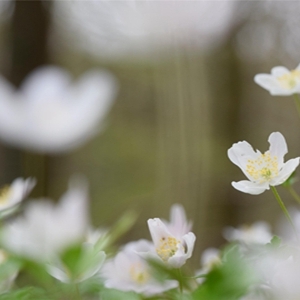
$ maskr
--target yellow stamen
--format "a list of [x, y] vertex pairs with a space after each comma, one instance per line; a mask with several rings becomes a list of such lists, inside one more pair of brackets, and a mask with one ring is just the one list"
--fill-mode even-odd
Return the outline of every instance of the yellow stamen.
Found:
[[278, 166], [278, 158], [275, 156], [271, 156], [268, 150], [266, 153], [262, 154], [258, 158], [253, 160], [249, 159], [247, 164], [246, 167], [246, 171], [255, 181], [259, 181], [261, 183], [265, 183], [263, 182], [269, 181], [273, 178], [278, 175], [279, 171]]
[[0, 190], [0, 205], [2, 204], [6, 204], [9, 198], [11, 193], [11, 189], [9, 185], [7, 185], [3, 186]]
[[298, 70], [292, 70], [291, 72], [283, 75], [279, 77], [277, 77], [277, 79], [279, 82], [281, 87], [289, 90], [295, 88], [295, 87], [300, 80], [300, 71]]
[[181, 242], [176, 239], [177, 238], [172, 237], [168, 237], [166, 238], [164, 237], [160, 239], [160, 243], [159, 247], [156, 250], [157, 254], [160, 256], [163, 261], [166, 261], [175, 254], [178, 249], [178, 244]]
[[143, 284], [147, 282], [150, 276], [149, 275], [147, 271], [143, 267], [141, 263], [135, 263], [137, 264], [133, 264], [130, 269], [130, 275], [133, 280], [139, 284]]

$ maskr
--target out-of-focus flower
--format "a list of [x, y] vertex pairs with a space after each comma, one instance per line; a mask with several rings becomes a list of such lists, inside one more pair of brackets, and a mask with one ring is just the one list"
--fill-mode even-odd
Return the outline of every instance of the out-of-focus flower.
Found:
[[[231, 20], [234, 4], [228, 1], [215, 3], [210, 1], [94, 1], [84, 2], [76, 1], [71, 3], [67, 1], [56, 1], [54, 5], [56, 21], [56, 35], [60, 35], [60, 40], [87, 52], [98, 57], [103, 56], [116, 58], [124, 55], [135, 58], [141, 56], [152, 55], [165, 48], [169, 49], [169, 45], [188, 45], [192, 47], [210, 47], [222, 41], [231, 27]], [[72, 38], [72, 32], [76, 32], [76, 40]]]
[[240, 168], [249, 180], [245, 180], [237, 182], [232, 182], [232, 186], [236, 189], [243, 192], [255, 195], [260, 194], [267, 190], [272, 186], [276, 186], [282, 184], [292, 174], [299, 164], [299, 157], [291, 159], [284, 163], [284, 155], [288, 152], [286, 142], [282, 134], [278, 132], [275, 132], [270, 135], [268, 140], [270, 144], [269, 150], [262, 154], [259, 150], [254, 151], [252, 147], [248, 142], [244, 141], [236, 143], [228, 150], [228, 156], [231, 161]]
[[170, 266], [174, 268], [180, 268], [192, 254], [196, 237], [195, 237], [194, 233], [190, 232], [180, 237], [174, 235], [170, 231], [166, 225], [158, 218], [148, 219], [148, 225], [150, 232], [155, 248], [157, 255], [166, 263]]
[[43, 199], [30, 203], [25, 207], [23, 215], [5, 225], [2, 234], [2, 243], [5, 248], [18, 255], [37, 261], [48, 261], [56, 257], [66, 249], [74, 245], [83, 241], [89, 225], [88, 218], [87, 204], [88, 199], [86, 182], [72, 180], [70, 184], [68, 191], [61, 197], [60, 202], [56, 205], [50, 201]]
[[[204, 275], [206, 274], [213, 269], [214, 266], [221, 264], [220, 250], [216, 248], [208, 248], [202, 253], [201, 260], [201, 264], [202, 268], [196, 272], [196, 276]], [[198, 283], [202, 283], [203, 282], [203, 278], [200, 277], [196, 279]]]
[[31, 191], [35, 185], [36, 184], [36, 180], [32, 178], [22, 179], [23, 178], [18, 178], [14, 180], [10, 186], [5, 186], [0, 189], [0, 213], [5, 212], [9, 209], [13, 208], [23, 200], [24, 200]]
[[243, 225], [237, 228], [236, 228], [229, 226], [224, 228], [223, 232], [223, 236], [227, 241], [232, 242], [236, 241], [242, 243], [251, 245], [252, 244], [266, 244], [270, 242], [273, 236], [271, 232], [271, 229], [269, 224], [265, 222], [261, 221], [259, 222], [255, 222], [254, 224], [250, 225]]
[[51, 153], [67, 151], [79, 146], [85, 142], [99, 131], [99, 125], [105, 116], [113, 101], [116, 91], [116, 84], [114, 78], [107, 72], [95, 70], [86, 73], [75, 83], [71, 82], [70, 74], [60, 68], [48, 66], [37, 69], [26, 78], [19, 90], [15, 90], [2, 76], [0, 80], [0, 138], [5, 142], [14, 146], [40, 152]]
[[300, 261], [299, 248], [289, 247], [281, 247], [277, 249], [270, 249], [264, 253], [257, 256], [256, 261], [252, 261], [252, 265], [255, 269], [260, 278], [261, 284], [259, 289], [269, 293], [269, 297], [265, 298], [267, 299], [281, 300], [282, 299], [291, 300], [300, 299], [300, 287], [299, 283], [300, 269]]
[[254, 81], [259, 85], [270, 92], [271, 95], [275, 95], [282, 96], [292, 95], [296, 93], [300, 93], [300, 63], [296, 69], [291, 71], [284, 67], [280, 66], [275, 67], [271, 69], [271, 74], [258, 74], [254, 77]]
[[170, 217], [170, 222], [164, 221], [166, 220], [162, 221], [167, 225], [168, 230], [176, 237], [180, 238], [191, 230], [192, 226], [192, 222], [188, 221], [186, 217], [185, 211], [182, 205], [177, 204], [173, 204], [171, 208]]
[[128, 243], [116, 256], [116, 257], [106, 262], [101, 272], [106, 287], [117, 289], [123, 291], [133, 291], [142, 294], [146, 296], [150, 296], [162, 293], [164, 291], [169, 290], [178, 286], [178, 282], [173, 280], [166, 280], [162, 282], [157, 280], [152, 276], [150, 268], [145, 259], [143, 259], [138, 253], [153, 252], [153, 244], [145, 240], [139, 240], [139, 241]]

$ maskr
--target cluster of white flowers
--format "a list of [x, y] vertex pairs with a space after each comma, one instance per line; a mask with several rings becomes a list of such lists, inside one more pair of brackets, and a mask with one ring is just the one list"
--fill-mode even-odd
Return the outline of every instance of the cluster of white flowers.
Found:
[[[48, 277], [60, 284], [75, 285], [80, 295], [79, 284], [93, 279], [99, 290], [112, 291], [105, 299], [122, 299], [113, 292], [139, 294], [140, 298], [205, 300], [210, 299], [249, 300], [294, 300], [300, 298], [298, 279], [300, 275], [300, 211], [294, 210], [290, 215], [275, 187], [284, 183], [290, 189], [292, 182], [290, 178], [300, 163], [300, 157], [283, 162], [288, 151], [285, 139], [281, 133], [275, 132], [269, 136], [270, 149], [263, 153], [254, 149], [245, 141], [235, 143], [228, 151], [228, 158], [242, 170], [248, 180], [231, 183], [234, 189], [257, 196], [270, 188], [289, 222], [282, 225], [280, 237], [274, 235], [269, 225], [262, 221], [236, 228], [228, 225], [223, 231], [223, 236], [229, 245], [221, 249], [209, 248], [202, 252], [199, 269], [186, 276], [182, 273], [188, 260], [193, 254], [196, 237], [191, 231], [192, 223], [187, 220], [184, 208], [178, 204], [171, 206], [170, 221], [158, 218], [149, 219], [147, 223], [152, 241], [142, 239], [125, 244], [116, 252], [109, 247], [115, 233], [102, 229], [93, 229], [89, 216], [88, 181], [82, 177], [72, 177], [67, 190], [56, 205], [49, 199], [36, 199], [22, 204], [36, 184], [36, 180], [18, 178], [0, 190], [0, 217], [3, 221], [0, 233], [0, 293], [9, 292], [19, 272], [29, 262], [40, 266]], [[0, 81], [0, 139], [15, 146], [44, 153], [55, 153], [76, 148], [99, 131], [99, 126], [114, 98], [116, 87], [115, 79], [106, 72], [93, 70], [83, 75], [76, 84], [71, 84], [69, 76], [65, 71], [54, 67], [46, 67], [36, 71], [28, 77], [17, 92], [3, 77]], [[272, 69], [272, 75], [261, 74], [255, 77], [255, 81], [275, 95], [292, 95], [300, 93], [300, 67], [290, 72], [281, 66]], [[292, 195], [297, 198], [297, 193], [293, 190]]]

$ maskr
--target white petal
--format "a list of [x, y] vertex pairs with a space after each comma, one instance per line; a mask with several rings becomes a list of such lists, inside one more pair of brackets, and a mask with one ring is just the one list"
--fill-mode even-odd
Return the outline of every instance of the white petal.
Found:
[[271, 186], [279, 185], [286, 181], [288, 178], [295, 170], [298, 167], [299, 163], [300, 157], [292, 159], [291, 159], [286, 162], [283, 166], [277, 177], [274, 178], [270, 183]]
[[41, 67], [35, 70], [26, 77], [21, 86], [20, 91], [26, 98], [27, 101], [34, 102], [42, 102], [49, 98], [54, 102], [57, 98], [61, 98], [61, 95], [65, 93], [69, 86], [71, 81], [70, 75], [67, 72], [60, 68], [52, 66], [48, 66], [44, 67]]
[[185, 211], [182, 205], [177, 204], [173, 204], [171, 208], [170, 218], [170, 222], [168, 225], [168, 227], [171, 233], [176, 237], [181, 237], [186, 234], [190, 231], [192, 226], [191, 222], [188, 221], [186, 217]]
[[49, 264], [48, 266], [47, 264], [47, 272], [53, 277], [60, 281], [65, 283], [69, 283], [70, 281], [70, 279], [64, 271], [57, 267]]
[[257, 195], [262, 193], [266, 190], [270, 188], [269, 187], [268, 183], [266, 183], [260, 184], [245, 180], [244, 181], [234, 182], [232, 182], [232, 186], [236, 189], [242, 192], [254, 195]]
[[287, 145], [284, 137], [281, 133], [277, 132], [273, 132], [269, 137], [268, 141], [270, 144], [270, 152], [271, 156], [276, 156], [278, 160], [278, 167], [280, 170], [283, 164], [283, 159], [285, 155], [288, 151]]
[[278, 86], [279, 86], [277, 81], [272, 75], [266, 74], [258, 74], [254, 77], [254, 81], [259, 85], [265, 89], [269, 91], [271, 91], [271, 89], [278, 88]]
[[160, 242], [161, 238], [169, 236], [172, 236], [165, 224], [158, 218], [153, 218], [155, 219], [150, 219], [147, 221], [149, 229], [153, 242], [156, 247], [160, 245]]
[[229, 159], [241, 169], [247, 178], [251, 180], [251, 179], [250, 175], [246, 172], [246, 166], [248, 162], [249, 159], [256, 159], [260, 154], [260, 152], [255, 152], [252, 147], [248, 142], [244, 141], [243, 141], [233, 144], [233, 145], [228, 151], [228, 155]]
[[286, 74], [290, 73], [290, 69], [289, 71], [286, 67], [281, 66], [277, 66], [273, 68], [272, 67], [271, 74], [276, 77], [280, 77]]
[[179, 253], [179, 251], [173, 256], [168, 259], [168, 265], [172, 266], [174, 268], [180, 268], [184, 263], [185, 265], [186, 260], [192, 256], [192, 253], [193, 251], [196, 238], [196, 237], [193, 232], [189, 232], [189, 233], [183, 236], [182, 239], [184, 242], [186, 246], [186, 253]]

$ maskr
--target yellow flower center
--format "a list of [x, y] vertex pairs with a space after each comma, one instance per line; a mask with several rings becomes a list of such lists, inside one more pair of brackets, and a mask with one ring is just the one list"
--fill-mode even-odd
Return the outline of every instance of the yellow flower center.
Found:
[[9, 185], [7, 185], [3, 186], [0, 190], [0, 205], [3, 205], [7, 203], [11, 193], [11, 189]]
[[141, 263], [135, 263], [137, 264], [133, 264], [130, 269], [130, 275], [132, 279], [133, 280], [139, 284], [143, 284], [147, 282], [150, 277], [149, 274], [142, 265]]
[[265, 183], [263, 182], [269, 181], [273, 178], [278, 175], [279, 172], [278, 167], [278, 160], [276, 156], [271, 157], [271, 156], [268, 150], [266, 153], [262, 154], [256, 159], [252, 160], [253, 159], [249, 159], [247, 164], [246, 167], [246, 171], [255, 181], [259, 181], [261, 183]]
[[175, 254], [178, 249], [178, 245], [180, 242], [180, 241], [173, 237], [166, 237], [168, 238], [162, 237], [160, 240], [160, 244], [158, 248], [156, 250], [157, 254], [161, 257], [162, 260], [166, 262], [171, 257]]
[[277, 77], [277, 81], [278, 80], [281, 87], [289, 90], [295, 88], [300, 79], [300, 71], [298, 70], [292, 70], [291, 72], [283, 75], [279, 77]]

